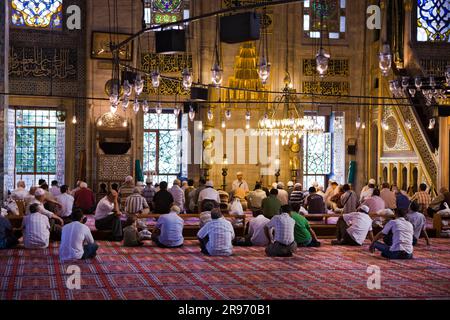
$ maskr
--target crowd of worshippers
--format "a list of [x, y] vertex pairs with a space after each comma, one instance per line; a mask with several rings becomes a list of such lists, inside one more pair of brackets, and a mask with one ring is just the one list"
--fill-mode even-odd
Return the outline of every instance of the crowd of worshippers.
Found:
[[[262, 246], [268, 256], [291, 257], [298, 247], [319, 247], [320, 243], [309, 222], [315, 218], [314, 214], [341, 213], [336, 225], [336, 239], [330, 244], [361, 246], [367, 237], [371, 240], [370, 251], [379, 250], [383, 257], [394, 259], [412, 259], [413, 248], [422, 234], [427, 244], [431, 244], [426, 231], [426, 219], [424, 214], [433, 215], [450, 201], [450, 192], [443, 188], [433, 201], [424, 183], [419, 186], [419, 191], [411, 197], [395, 186], [383, 183], [380, 191], [372, 178], [359, 195], [347, 184], [340, 186], [334, 181], [330, 181], [326, 191], [315, 183], [305, 192], [301, 184], [288, 182], [286, 189], [282, 182], [272, 184], [270, 189], [257, 181], [252, 192], [239, 171], [237, 179], [233, 182], [230, 194], [214, 188], [213, 182], [200, 178], [196, 187], [191, 179], [182, 182], [176, 178], [171, 187], [164, 181], [154, 185], [150, 177], [145, 184], [139, 183], [135, 185], [133, 177], [127, 176], [121, 186], [115, 185], [108, 191], [106, 185], [100, 186], [100, 200], [96, 202], [96, 195], [85, 182], [79, 181], [72, 191], [65, 185], [59, 186], [57, 181], [52, 181], [50, 188], [44, 180], [27, 190], [24, 181], [17, 182], [17, 188], [10, 193], [8, 204], [24, 201], [26, 210], [20, 230], [13, 229], [9, 220], [2, 215], [0, 219], [0, 248], [11, 248], [17, 245], [22, 237], [24, 248], [47, 248], [50, 240], [60, 240], [60, 260], [86, 259], [94, 257], [98, 248], [89, 229], [85, 224], [87, 220], [86, 215], [93, 215], [96, 229], [112, 231], [110, 240], [123, 242], [124, 246], [142, 246], [145, 240], [151, 240], [158, 246], [164, 248], [176, 248], [184, 245], [183, 231], [184, 221], [180, 216], [184, 213], [199, 213], [200, 229], [197, 235], [202, 253], [209, 255], [232, 255], [233, 246]], [[252, 212], [253, 217], [246, 226], [245, 237], [236, 237], [232, 223], [222, 213], [240, 209]], [[375, 223], [368, 213], [395, 212], [395, 219], [389, 220], [377, 235], [373, 236], [372, 227]], [[160, 214], [151, 233], [139, 214], [150, 213]], [[9, 214], [18, 208], [6, 205]], [[127, 216], [126, 222], [121, 219], [123, 213]]]

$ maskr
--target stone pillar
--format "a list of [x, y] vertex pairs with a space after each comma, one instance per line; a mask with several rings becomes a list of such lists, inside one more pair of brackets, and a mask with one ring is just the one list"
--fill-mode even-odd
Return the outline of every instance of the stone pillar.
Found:
[[[9, 42], [9, 30], [8, 7], [8, 1], [4, 1], [0, 6], [0, 23], [3, 23], [0, 27], [0, 93], [7, 92], [8, 88], [8, 64]], [[0, 156], [0, 202], [2, 202], [6, 193], [6, 189], [4, 185], [4, 176], [6, 169], [6, 160], [5, 158], [7, 153], [5, 149], [6, 128], [7, 104], [7, 96], [0, 94], [0, 150], [2, 150], [2, 156]]]

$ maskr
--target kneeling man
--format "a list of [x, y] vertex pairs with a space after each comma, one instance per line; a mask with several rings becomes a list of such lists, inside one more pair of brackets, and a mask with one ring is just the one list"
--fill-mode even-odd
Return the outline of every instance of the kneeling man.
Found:
[[227, 256], [232, 255], [232, 251], [233, 247], [232, 242], [235, 236], [234, 230], [231, 223], [224, 218], [219, 208], [214, 208], [211, 212], [211, 221], [205, 224], [199, 231], [197, 235], [200, 242], [201, 252], [207, 255], [216, 256]]
[[372, 225], [372, 220], [369, 215], [369, 210], [370, 210], [368, 206], [363, 205], [359, 207], [357, 212], [345, 214], [338, 219], [337, 226], [337, 240], [334, 240], [330, 243], [333, 245], [346, 245], [361, 246], [368, 235], [370, 240], [374, 239], [373, 238]]
[[265, 226], [266, 233], [269, 239], [272, 239], [265, 251], [267, 256], [278, 257], [290, 257], [295, 251], [297, 247], [294, 237], [295, 220], [291, 218], [290, 213], [290, 206], [282, 206], [281, 213], [274, 216], [272, 218]]
[[153, 242], [159, 247], [164, 248], [171, 248], [182, 247], [184, 239], [182, 233], [183, 232], [184, 220], [178, 216], [181, 210], [179, 207], [175, 205], [171, 207], [169, 214], [163, 214], [159, 217], [156, 225], [151, 237]]

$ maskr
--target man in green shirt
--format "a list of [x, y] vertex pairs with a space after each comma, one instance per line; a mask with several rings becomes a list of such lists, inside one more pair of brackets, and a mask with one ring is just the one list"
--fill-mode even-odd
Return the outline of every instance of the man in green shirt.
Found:
[[269, 197], [263, 199], [262, 204], [263, 215], [267, 218], [271, 219], [273, 216], [279, 214], [279, 213], [281, 206], [281, 202], [277, 199], [278, 191], [277, 189], [271, 189], [270, 192]]
[[295, 222], [294, 233], [294, 238], [296, 242], [299, 247], [318, 247], [321, 245], [317, 238], [315, 233], [310, 226], [308, 220], [302, 215], [294, 211], [290, 210], [290, 214], [292, 218]]

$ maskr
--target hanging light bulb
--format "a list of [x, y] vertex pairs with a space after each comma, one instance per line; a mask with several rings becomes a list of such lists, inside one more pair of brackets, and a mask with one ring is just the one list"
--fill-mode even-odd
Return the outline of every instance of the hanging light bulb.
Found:
[[270, 75], [270, 63], [268, 63], [266, 57], [262, 57], [260, 60], [260, 63], [258, 67], [258, 74], [263, 84], [266, 84], [268, 79]]
[[356, 129], [360, 129], [362, 122], [361, 124], [361, 120], [360, 116], [358, 116], [355, 123]]
[[212, 121], [214, 117], [214, 115], [210, 107], [209, 108], [207, 112], [207, 117], [209, 121]]
[[417, 90], [417, 91], [421, 91], [422, 84], [422, 80], [420, 76], [416, 76], [418, 77], [415, 77], [415, 86]]
[[193, 79], [192, 74], [188, 68], [184, 68], [182, 72], [182, 84], [185, 89], [185, 90], [189, 90], [191, 88], [193, 81]]
[[383, 76], [388, 76], [389, 72], [391, 68], [392, 60], [392, 55], [391, 53], [389, 44], [384, 44], [382, 50], [379, 54], [379, 67], [381, 71]]
[[162, 107], [161, 103], [159, 102], [158, 102], [155, 107], [155, 112], [159, 115], [161, 114], [163, 110]]
[[409, 131], [412, 127], [412, 125], [409, 119], [408, 118], [405, 122], [405, 126]]
[[77, 119], [75, 115], [72, 117], [72, 124], [76, 124], [77, 123]]
[[144, 113], [144, 114], [148, 113], [149, 109], [149, 105], [147, 100], [144, 100], [142, 104], [142, 109]]
[[250, 129], [250, 120], [246, 120], [246, 124], [245, 127], [246, 129]]
[[251, 112], [248, 110], [247, 109], [245, 116], [246, 121], [250, 121], [251, 119]]
[[126, 111], [129, 105], [129, 101], [130, 103], [128, 96], [125, 96], [122, 101], [122, 107], [124, 111]]
[[221, 123], [221, 128], [224, 129], [226, 128], [226, 124], [225, 120], [222, 120]]
[[414, 88], [409, 88], [408, 91], [412, 98], [413, 97], [414, 98], [416, 93], [416, 89]]
[[100, 118], [97, 123], [97, 126], [102, 126], [103, 124], [103, 122], [101, 118]]
[[223, 78], [223, 71], [220, 67], [220, 66], [216, 61], [213, 66], [211, 70], [211, 79], [212, 83], [216, 86], [220, 86], [222, 84]]
[[228, 120], [232, 119], [231, 118], [231, 114], [232, 116], [231, 111], [232, 110], [228, 109], [225, 111], [225, 118]]
[[119, 99], [118, 94], [114, 93], [112, 93], [109, 97], [110, 103], [115, 105], [117, 104]]
[[429, 130], [433, 130], [435, 128], [435, 124], [436, 122], [435, 118], [431, 118], [430, 120], [429, 118], [429, 123], [428, 128]]
[[434, 89], [436, 85], [436, 82], [434, 76], [430, 76], [429, 79], [429, 84], [432, 89]]
[[276, 137], [275, 140], [275, 145], [278, 146], [279, 144], [279, 137]]
[[179, 117], [177, 116], [179, 115], [181, 110], [180, 111], [180, 107], [176, 106], [173, 111], [175, 116]]
[[198, 125], [197, 126], [198, 130], [202, 130], [203, 128], [202, 121], [198, 121]]
[[328, 63], [330, 56], [330, 54], [326, 53], [324, 49], [322, 48], [320, 48], [316, 56], [316, 67], [318, 74], [319, 72], [320, 77], [324, 77], [327, 71], [328, 67]]
[[407, 87], [408, 89], [409, 83], [409, 77], [405, 76], [403, 76], [401, 81], [401, 85], [404, 91], [405, 90], [406, 92]]
[[117, 104], [111, 104], [110, 107], [110, 111], [113, 115], [114, 114], [117, 112]]
[[124, 96], [129, 97], [131, 95], [132, 91], [132, 86], [129, 82], [128, 80], [125, 80], [123, 84], [123, 92]]
[[133, 111], [136, 113], [138, 113], [140, 108], [140, 105], [138, 100], [137, 97], [136, 97], [133, 103]]
[[137, 78], [136, 78], [134, 87], [136, 95], [138, 96], [142, 93], [144, 86], [144, 80], [142, 79], [140, 74], [138, 74]]
[[363, 129], [367, 128], [366, 127], [366, 126], [365, 122], [362, 122], [361, 127]]
[[188, 116], [191, 121], [193, 121], [195, 117], [195, 112], [192, 106], [191, 105], [189, 111]]
[[123, 127], [127, 127], [128, 125], [128, 124], [127, 120], [124, 120], [122, 124]]
[[160, 73], [156, 70], [151, 73], [151, 80], [153, 88], [158, 88], [160, 85]]
[[383, 120], [381, 124], [382, 129], [385, 130], [389, 130], [389, 126], [385, 120]]

